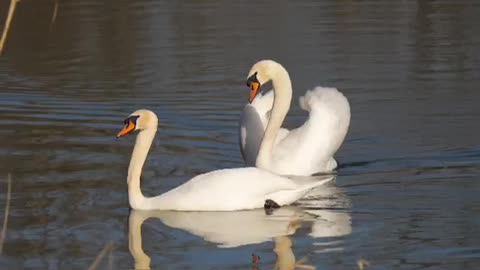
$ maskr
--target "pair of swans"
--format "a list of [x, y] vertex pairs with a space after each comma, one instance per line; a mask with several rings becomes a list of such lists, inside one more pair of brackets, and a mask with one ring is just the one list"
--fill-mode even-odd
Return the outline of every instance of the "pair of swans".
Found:
[[[277, 207], [290, 204], [305, 196], [309, 191], [333, 179], [331, 175], [318, 178], [300, 178], [294, 179], [281, 176], [276, 174], [276, 168], [280, 168], [285, 160], [276, 158], [282, 151], [277, 151], [282, 145], [305, 150], [307, 158], [314, 158], [331, 165], [334, 161], [331, 156], [341, 144], [348, 128], [350, 116], [348, 103], [343, 95], [334, 89], [329, 89], [320, 93], [316, 90], [308, 92], [306, 96], [302, 98], [303, 107], [311, 111], [309, 120], [300, 128], [289, 132], [283, 131], [284, 136], [277, 136], [283, 119], [288, 111], [291, 97], [291, 84], [286, 71], [281, 65], [269, 60], [255, 64], [249, 74], [248, 83], [251, 88], [250, 103], [254, 100], [260, 85], [272, 79], [276, 95], [280, 88], [279, 96], [273, 99], [273, 108], [261, 143], [258, 147], [257, 167], [216, 170], [208, 173], [196, 176], [182, 185], [161, 195], [147, 198], [143, 195], [140, 186], [140, 174], [158, 127], [158, 117], [150, 110], [137, 110], [126, 119], [124, 128], [118, 133], [117, 138], [139, 130], [129, 166], [127, 179], [129, 202], [131, 208], [141, 210], [215, 211], [232, 211], [249, 209]], [[348, 109], [348, 120], [344, 114], [341, 122], [334, 117], [321, 117], [322, 113], [326, 112], [330, 113], [330, 108], [325, 109], [323, 99], [337, 101], [343, 97]], [[322, 137], [331, 138], [329, 134], [314, 134], [318, 130], [328, 131], [327, 128], [345, 129], [344, 133], [334, 132], [341, 135], [341, 140], [322, 139]], [[291, 153], [283, 153], [295, 159], [295, 165], [289, 167], [299, 166], [308, 168], [300, 163], [310, 160], [298, 159]], [[314, 142], [316, 138], [323, 144], [323, 148], [315, 148], [311, 145], [304, 145], [304, 141]], [[254, 153], [247, 144], [248, 150], [241, 153]], [[311, 169], [307, 169], [307, 173], [297, 173], [301, 175], [311, 174]], [[313, 153], [316, 151], [326, 152], [320, 155]], [[245, 143], [251, 140], [243, 135]], [[330, 142], [334, 145], [324, 145]], [[316, 119], [323, 119], [319, 123]], [[243, 132], [249, 137], [249, 133]], [[289, 88], [284, 85], [289, 84]], [[328, 153], [332, 154], [326, 157]]]

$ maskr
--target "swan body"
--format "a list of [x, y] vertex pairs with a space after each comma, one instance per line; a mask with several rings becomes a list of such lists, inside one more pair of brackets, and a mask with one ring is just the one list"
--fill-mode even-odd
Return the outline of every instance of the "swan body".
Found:
[[260, 208], [264, 207], [265, 201], [269, 199], [275, 201], [279, 206], [290, 204], [301, 198], [312, 189], [333, 179], [333, 176], [326, 176], [320, 180], [311, 178], [291, 179], [274, 174], [254, 167], [218, 170], [197, 176], [183, 184], [161, 195], [149, 198], [143, 196], [140, 186], [140, 175], [149, 150], [157, 130], [158, 118], [153, 112], [146, 110], [137, 110], [125, 120], [125, 126], [116, 137], [120, 137], [135, 130], [139, 130], [129, 167], [127, 180], [129, 201], [131, 208], [141, 210], [167, 210], [190, 211], [230, 211]]
[[[250, 103], [245, 106], [240, 117], [240, 145], [243, 158], [248, 166], [255, 166], [282, 175], [310, 175], [321, 172], [330, 172], [338, 166], [333, 156], [343, 142], [349, 127], [351, 114], [349, 102], [343, 94], [334, 88], [317, 87], [306, 92], [304, 96], [300, 97], [300, 107], [309, 113], [308, 118], [303, 125], [290, 131], [281, 127], [284, 120], [289, 110], [292, 97], [292, 88], [289, 75], [285, 68], [278, 63], [271, 60], [262, 60], [254, 65], [249, 72], [247, 83], [251, 88]], [[272, 80], [273, 90], [263, 94], [258, 92], [260, 85], [267, 83]]]

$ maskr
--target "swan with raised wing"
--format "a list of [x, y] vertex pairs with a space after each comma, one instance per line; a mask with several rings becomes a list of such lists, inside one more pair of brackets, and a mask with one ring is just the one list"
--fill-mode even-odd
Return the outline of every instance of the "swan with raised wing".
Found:
[[145, 197], [142, 193], [140, 186], [140, 177], [145, 161], [158, 127], [158, 117], [150, 110], [137, 110], [126, 119], [124, 128], [118, 133], [117, 138], [134, 131], [139, 131], [136, 140], [128, 170], [128, 197], [131, 208], [141, 210], [168, 210], [191, 211], [231, 211], [248, 209], [277, 207], [290, 204], [301, 198], [312, 189], [333, 179], [333, 176], [326, 176], [320, 180], [311, 178], [289, 179], [254, 167], [217, 170], [197, 176], [183, 184], [161, 195], [153, 197]]
[[[282, 175], [310, 175], [321, 172], [329, 172], [337, 167], [337, 163], [333, 156], [342, 144], [348, 131], [351, 116], [349, 103], [346, 97], [335, 88], [316, 87], [315, 89], [307, 91], [300, 99], [300, 107], [309, 112], [309, 117], [302, 126], [289, 131], [281, 126], [289, 110], [292, 97], [292, 86], [288, 72], [282, 65], [272, 60], [262, 60], [253, 65], [248, 75], [247, 84], [250, 88], [249, 104], [245, 106], [240, 118], [240, 145], [243, 158], [248, 166], [255, 166]], [[273, 85], [273, 90], [266, 93], [259, 93], [260, 86], [270, 81]]]

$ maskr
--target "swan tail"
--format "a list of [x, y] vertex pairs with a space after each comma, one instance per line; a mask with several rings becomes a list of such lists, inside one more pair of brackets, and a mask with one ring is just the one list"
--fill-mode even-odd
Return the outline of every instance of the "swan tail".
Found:
[[321, 87], [317, 87], [312, 90], [308, 90], [304, 96], [300, 97], [300, 106], [305, 110], [309, 112], [309, 117], [305, 124], [306, 142], [302, 152], [304, 156], [308, 155], [313, 164], [317, 162], [319, 171], [328, 171], [332, 170], [336, 167], [336, 163], [333, 157], [342, 144], [345, 138], [349, 128], [351, 115], [350, 106], [346, 97], [339, 91], [335, 88]]
[[302, 198], [308, 194], [312, 190], [331, 181], [335, 179], [335, 175], [327, 175], [319, 179], [312, 179], [312, 177], [294, 177], [294, 181], [296, 182], [297, 186], [296, 188], [277, 191], [273, 193], [267, 195], [266, 198], [273, 201], [281, 206], [290, 204]]
[[328, 147], [332, 151], [324, 151], [324, 153], [333, 154], [339, 148], [347, 133], [350, 123], [351, 114], [349, 102], [343, 94], [335, 88], [317, 87], [312, 90], [308, 90], [304, 96], [300, 97], [300, 106], [305, 110], [309, 112], [309, 118], [308, 123], [315, 127], [315, 134], [322, 134], [321, 138], [315, 138], [323, 141], [320, 145]]
[[323, 185], [335, 179], [335, 176], [333, 175], [325, 175], [322, 179], [314, 180], [313, 182], [306, 185], [306, 190], [310, 191], [310, 190], [322, 185]]
[[303, 110], [310, 112], [316, 108], [323, 108], [336, 111], [342, 110], [346, 113], [350, 114], [350, 107], [348, 101], [344, 95], [339, 91], [335, 88], [317, 86], [312, 90], [308, 90], [304, 96], [301, 96], [299, 100], [300, 106]]
[[300, 199], [304, 197], [313, 190], [318, 187], [326, 184], [330, 182], [335, 179], [335, 176], [333, 175], [328, 175], [323, 178], [324, 179], [314, 180], [314, 182], [309, 183], [304, 186], [301, 191], [302, 195], [299, 199]]

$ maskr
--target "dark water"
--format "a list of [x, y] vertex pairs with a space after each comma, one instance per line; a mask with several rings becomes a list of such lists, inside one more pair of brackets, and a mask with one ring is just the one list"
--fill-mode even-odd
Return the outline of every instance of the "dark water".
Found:
[[[17, 5], [0, 63], [0, 176], [0, 219], [4, 216], [8, 172], [12, 175], [10, 211], [0, 262], [0, 269], [88, 269], [101, 254], [96, 269], [129, 269], [150, 267], [154, 269], [254, 269], [251, 253], [261, 256], [257, 269], [289, 269], [292, 251], [300, 262], [321, 269], [357, 269], [357, 260], [364, 259], [370, 263], [369, 269], [475, 269], [480, 267], [480, 160], [479, 128], [480, 102], [480, 7], [476, 1], [125, 1], [43, 1], [22, 0]], [[200, 173], [215, 169], [243, 166], [237, 143], [237, 120], [248, 95], [244, 80], [251, 65], [264, 58], [275, 59], [285, 65], [293, 79], [295, 100], [308, 89], [318, 85], [338, 87], [346, 94], [352, 106], [352, 125], [345, 143], [336, 156], [342, 165], [335, 184], [316, 192], [298, 206], [285, 208], [270, 216], [258, 211], [234, 213], [129, 212], [126, 191], [126, 171], [134, 139], [114, 140], [125, 116], [139, 108], [153, 109], [160, 117], [160, 130], [143, 173], [143, 191], [150, 195], [161, 193]], [[286, 122], [287, 127], [299, 126], [306, 116], [295, 103]], [[0, 22], [3, 27], [10, 1], [2, 0], [0, 4]]]

